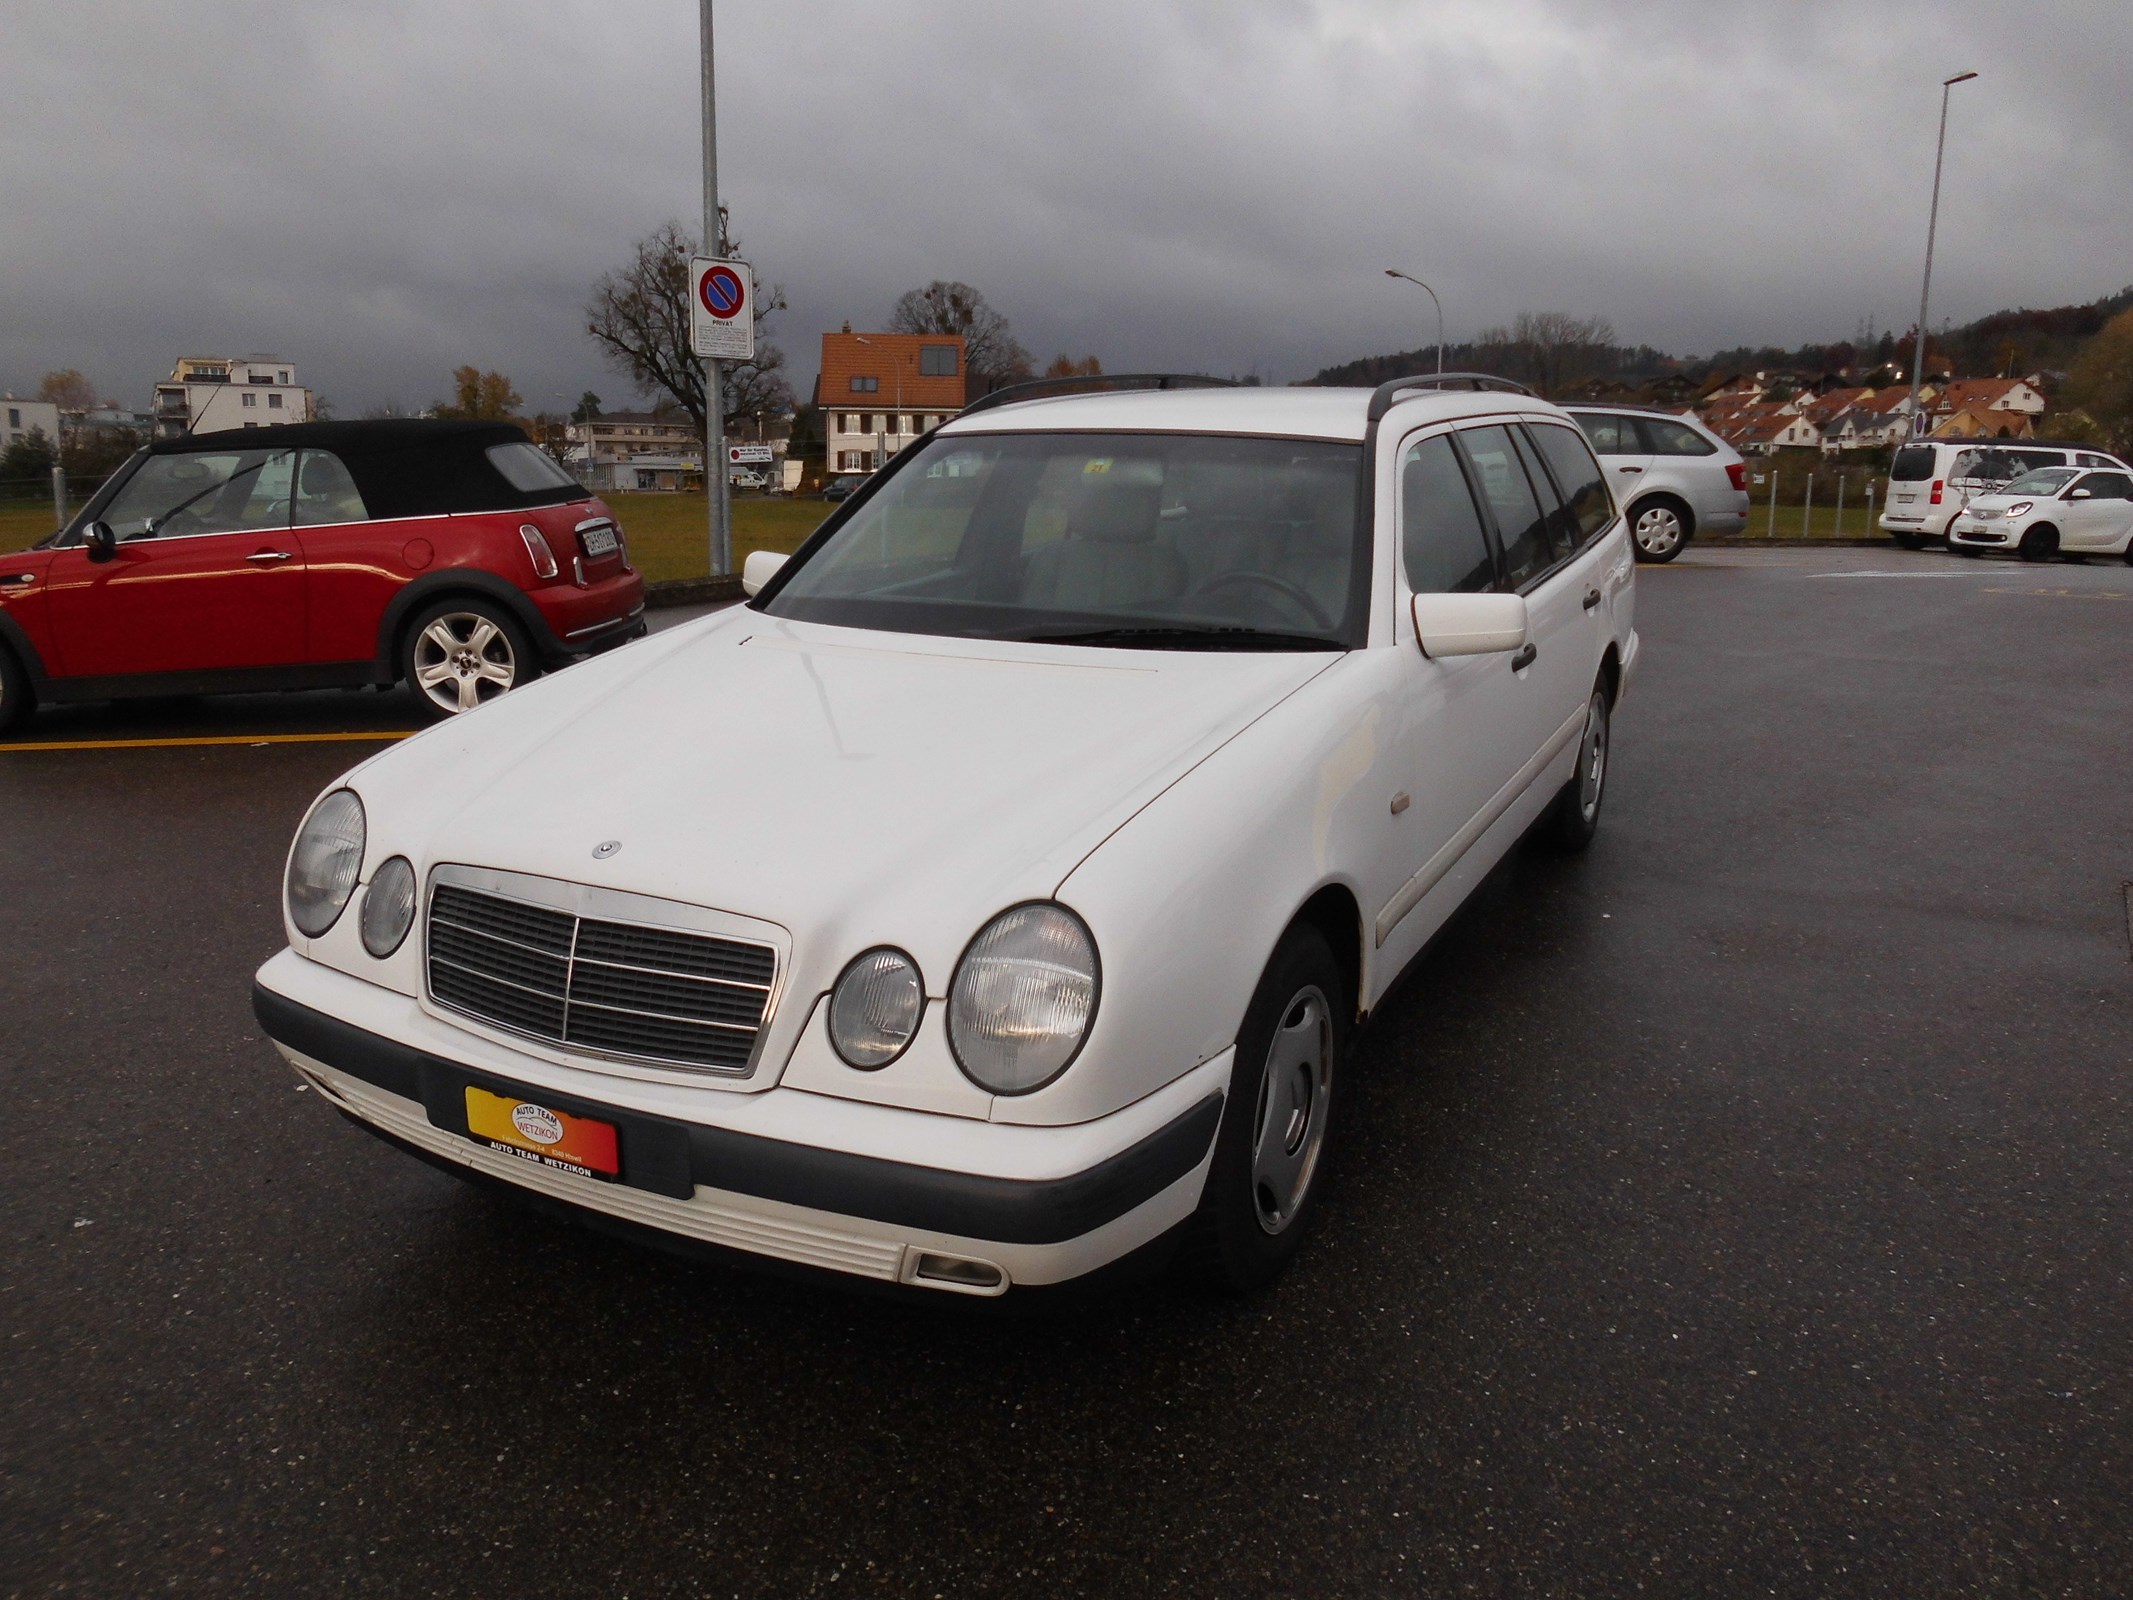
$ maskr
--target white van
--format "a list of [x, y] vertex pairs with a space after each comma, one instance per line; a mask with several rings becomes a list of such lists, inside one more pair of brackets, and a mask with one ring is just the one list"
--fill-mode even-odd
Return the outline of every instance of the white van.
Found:
[[2082, 444], [2033, 440], [2009, 441], [1927, 438], [1900, 446], [1893, 458], [1879, 526], [1900, 545], [1913, 550], [1945, 538], [1950, 524], [1972, 496], [1996, 489], [2035, 469], [2068, 466], [2127, 471], [2126, 462]]

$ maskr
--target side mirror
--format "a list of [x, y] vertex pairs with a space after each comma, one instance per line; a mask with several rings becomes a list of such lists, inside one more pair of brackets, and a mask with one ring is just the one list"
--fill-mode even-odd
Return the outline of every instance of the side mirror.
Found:
[[1518, 594], [1471, 593], [1463, 594], [1418, 594], [1412, 597], [1411, 611], [1418, 642], [1426, 655], [1435, 658], [1518, 650], [1526, 643], [1528, 628], [1526, 600]]
[[2092, 498], [2092, 491], [2086, 488], [2075, 488], [2066, 496], [2070, 500], [2084, 500]]
[[741, 579], [743, 594], [751, 598], [758, 594], [789, 558], [784, 554], [760, 550], [749, 553], [745, 559]]
[[86, 557], [92, 563], [108, 562], [114, 557], [118, 540], [114, 531], [108, 523], [100, 520], [91, 522], [83, 529], [83, 544]]

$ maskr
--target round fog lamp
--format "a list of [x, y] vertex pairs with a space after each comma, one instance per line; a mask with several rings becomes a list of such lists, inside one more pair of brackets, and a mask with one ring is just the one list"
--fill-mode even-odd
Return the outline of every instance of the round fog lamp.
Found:
[[362, 943], [372, 956], [382, 960], [395, 953], [406, 936], [413, 921], [415, 902], [415, 873], [407, 858], [395, 855], [378, 868], [366, 890], [359, 922]]
[[915, 1034], [924, 1004], [923, 984], [913, 959], [891, 947], [866, 952], [849, 964], [833, 989], [829, 1012], [829, 1036], [840, 1058], [855, 1069], [874, 1070], [887, 1066], [903, 1053]]
[[361, 802], [351, 790], [338, 789], [319, 800], [301, 826], [288, 863], [285, 895], [291, 920], [302, 934], [316, 939], [333, 927], [353, 892], [359, 873], [365, 844], [365, 818]]
[[1098, 997], [1099, 973], [1094, 941], [1078, 916], [1053, 903], [1030, 903], [1003, 912], [982, 930], [963, 956], [950, 989], [947, 1021], [950, 1046], [961, 1069], [978, 1085], [996, 1094], [1022, 1094], [1043, 1087], [1066, 1069], [1078, 1054], [1092, 1021]]

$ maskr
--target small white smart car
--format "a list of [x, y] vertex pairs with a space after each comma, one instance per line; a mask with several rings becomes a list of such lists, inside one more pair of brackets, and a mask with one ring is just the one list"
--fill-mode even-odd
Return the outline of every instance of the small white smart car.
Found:
[[2133, 560], [2133, 475], [2123, 470], [2087, 470], [2066, 466], [2036, 469], [1999, 490], [1972, 498], [1949, 524], [1949, 549], [1971, 556], [1993, 550], [2017, 552], [2028, 561], [2048, 561], [2054, 556], [2113, 555]]
[[1218, 1283], [1262, 1284], [1292, 1255], [1314, 1207], [1355, 1026], [1499, 858], [1532, 829], [1577, 849], [1600, 820], [1611, 719], [1636, 665], [1631, 544], [1588, 442], [1564, 412], [1498, 381], [1453, 375], [1353, 391], [1110, 379], [1111, 393], [1003, 392], [978, 403], [875, 474], [790, 560], [750, 558], [751, 600], [531, 686], [358, 765], [313, 804], [287, 859], [287, 948], [257, 973], [255, 1012], [299, 1074], [355, 1122], [453, 1172], [516, 1187], [621, 1231], [932, 1290], [995, 1296], [1163, 1258], [1182, 1241]]

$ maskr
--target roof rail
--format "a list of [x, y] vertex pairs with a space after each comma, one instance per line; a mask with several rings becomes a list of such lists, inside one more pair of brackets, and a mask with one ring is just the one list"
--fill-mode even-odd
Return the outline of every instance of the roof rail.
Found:
[[1081, 375], [1030, 380], [993, 390], [965, 407], [960, 415], [965, 417], [1000, 406], [1045, 397], [1033, 391], [1059, 392], [1080, 389], [1107, 389], [1126, 386], [1163, 390], [1185, 387], [1240, 387], [1236, 380], [1200, 374], [1159, 373]]
[[1397, 378], [1379, 385], [1373, 393], [1368, 409], [1368, 421], [1378, 421], [1402, 395], [1409, 391], [1435, 389], [1466, 389], [1476, 391], [1504, 391], [1533, 397], [1534, 392], [1521, 383], [1494, 375], [1472, 372], [1446, 372]]

